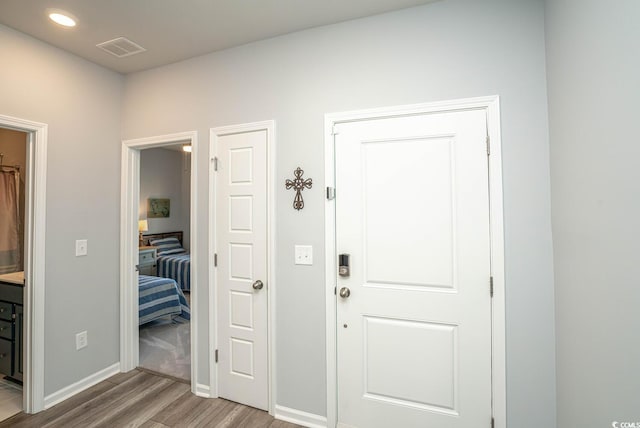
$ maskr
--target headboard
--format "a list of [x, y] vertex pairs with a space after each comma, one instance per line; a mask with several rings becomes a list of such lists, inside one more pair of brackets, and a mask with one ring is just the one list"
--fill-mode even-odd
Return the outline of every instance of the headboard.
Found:
[[183, 231], [176, 231], [174, 232], [167, 232], [151, 234], [147, 234], [142, 236], [142, 246], [149, 246], [151, 241], [153, 240], [166, 238], [173, 237], [177, 238], [179, 240], [181, 247], [183, 244]]

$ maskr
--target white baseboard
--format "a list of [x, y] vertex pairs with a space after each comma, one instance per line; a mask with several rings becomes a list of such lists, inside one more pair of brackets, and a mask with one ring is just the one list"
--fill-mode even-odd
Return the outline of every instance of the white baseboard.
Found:
[[210, 388], [210, 386], [204, 384], [196, 383], [195, 388], [196, 389], [192, 392], [197, 396], [207, 398], [212, 398]]
[[118, 362], [83, 379], [59, 390], [49, 395], [44, 398], [44, 409], [47, 409], [67, 399], [120, 372], [120, 363]]
[[275, 413], [274, 417], [277, 419], [311, 428], [327, 428], [327, 418], [325, 417], [282, 406], [276, 405], [275, 408]]

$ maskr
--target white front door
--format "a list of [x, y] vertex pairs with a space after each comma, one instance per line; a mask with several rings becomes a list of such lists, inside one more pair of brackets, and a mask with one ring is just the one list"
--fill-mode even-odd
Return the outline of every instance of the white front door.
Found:
[[336, 171], [336, 245], [338, 254], [349, 254], [350, 276], [337, 276], [337, 346], [338, 426], [368, 428], [409, 427], [432, 428], [489, 426], [491, 418], [491, 321], [489, 207], [485, 111], [472, 110], [360, 121], [337, 124], [335, 141]]
[[267, 162], [267, 130], [260, 130], [218, 136], [217, 208], [216, 212], [217, 274], [217, 310], [218, 354], [218, 393], [220, 397], [268, 411], [268, 378], [267, 303]]

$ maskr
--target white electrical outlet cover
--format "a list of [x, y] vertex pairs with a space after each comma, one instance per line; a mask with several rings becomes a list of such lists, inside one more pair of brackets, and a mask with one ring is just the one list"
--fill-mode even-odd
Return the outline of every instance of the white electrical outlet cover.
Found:
[[76, 334], [76, 350], [79, 350], [88, 346], [87, 330], [82, 332]]

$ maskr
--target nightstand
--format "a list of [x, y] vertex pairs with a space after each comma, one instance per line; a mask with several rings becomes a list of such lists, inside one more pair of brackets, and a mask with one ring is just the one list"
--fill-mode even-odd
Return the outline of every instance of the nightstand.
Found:
[[138, 269], [140, 274], [145, 275], [156, 276], [157, 251], [157, 247], [149, 246], [144, 246], [139, 248], [139, 256]]

